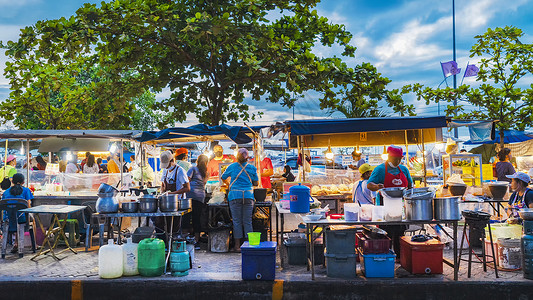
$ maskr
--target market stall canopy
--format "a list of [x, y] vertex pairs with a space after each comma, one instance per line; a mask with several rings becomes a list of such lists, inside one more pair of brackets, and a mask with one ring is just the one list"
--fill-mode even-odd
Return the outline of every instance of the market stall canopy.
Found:
[[[527, 141], [532, 140], [533, 138], [527, 135], [522, 131], [512, 130], [504, 130], [504, 144], [508, 144], [519, 143]], [[495, 138], [492, 140], [481, 142], [468, 141], [463, 144], [468, 145], [491, 144], [501, 143], [500, 142], [500, 131], [499, 131], [495, 133]]]
[[297, 147], [296, 137], [301, 136], [303, 139], [304, 146], [309, 148], [334, 147], [375, 146], [389, 144], [398, 144], [400, 145], [411, 144], [438, 142], [442, 141], [442, 128], [447, 127], [447, 118], [444, 116], [437, 116], [433, 117], [405, 117], [338, 119], [323, 119], [297, 120], [285, 121], [290, 128], [290, 147], [293, 148]]
[[4, 131], [0, 131], [0, 139], [28, 139], [33, 140], [53, 137], [67, 139], [83, 139], [87, 138], [113, 140], [115, 141], [120, 140], [133, 140], [135, 136], [139, 135], [143, 131], [133, 130], [6, 130]]
[[[203, 124], [198, 124], [190, 127], [179, 127], [169, 128], [159, 131], [146, 131], [144, 132], [136, 138], [137, 141], [158, 144], [172, 142], [195, 142], [221, 140], [231, 140], [239, 144], [245, 144], [252, 141], [251, 137], [252, 133], [248, 128], [239, 126], [230, 126], [225, 124], [214, 126], [210, 126]], [[255, 130], [259, 128], [252, 128]]]
[[38, 151], [42, 153], [47, 152], [74, 151], [74, 152], [81, 151], [106, 152], [109, 151], [109, 145], [110, 141], [106, 139], [82, 138], [71, 139], [69, 138], [62, 138], [51, 137], [47, 138], [43, 138]]

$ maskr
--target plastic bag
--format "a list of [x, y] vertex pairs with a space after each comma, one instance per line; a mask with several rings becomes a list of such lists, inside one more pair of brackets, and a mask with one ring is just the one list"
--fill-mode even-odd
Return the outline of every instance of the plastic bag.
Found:
[[225, 193], [221, 192], [219, 189], [215, 189], [217, 190], [213, 191], [212, 196], [208, 203], [209, 204], [220, 204], [224, 202], [225, 200]]

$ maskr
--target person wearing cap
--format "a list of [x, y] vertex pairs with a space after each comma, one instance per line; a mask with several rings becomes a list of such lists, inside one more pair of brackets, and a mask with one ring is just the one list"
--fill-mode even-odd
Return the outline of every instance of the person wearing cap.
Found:
[[175, 154], [176, 160], [176, 164], [183, 168], [186, 172], [191, 168], [191, 163], [187, 161], [188, 155], [188, 150], [185, 148], [178, 148], [180, 149], [176, 149]]
[[[386, 162], [377, 166], [373, 171], [368, 181], [367, 186], [369, 190], [374, 191], [384, 188], [392, 188], [394, 187], [413, 188], [413, 181], [407, 168], [403, 165], [400, 164], [403, 157], [403, 151], [401, 147], [392, 145], [387, 148], [388, 157]], [[406, 225], [388, 225], [384, 226], [379, 226], [388, 233], [393, 242], [394, 251], [395, 251], [398, 257], [400, 257], [400, 236], [403, 236], [406, 229]], [[376, 200], [382, 205], [383, 205], [381, 198], [378, 193]]]
[[352, 156], [354, 163], [349, 165], [348, 167], [353, 170], [356, 170], [360, 168], [361, 166], [362, 165], [366, 163], [365, 159], [364, 159], [360, 156], [362, 155], [361, 153], [354, 150], [352, 153]]
[[240, 148], [237, 154], [237, 162], [233, 163], [227, 167], [221, 178], [229, 187], [228, 197], [229, 205], [233, 221], [234, 249], [235, 252], [240, 252], [241, 242], [244, 236], [253, 231], [252, 222], [252, 215], [254, 204], [253, 186], [257, 186], [259, 182], [259, 178], [257, 172], [257, 168], [248, 162], [249, 156], [248, 151], [244, 148]]
[[511, 189], [514, 191], [510, 198], [508, 203], [511, 208], [519, 209], [524, 208], [533, 208], [533, 192], [527, 187], [531, 179], [529, 175], [525, 173], [521, 172], [517, 172], [511, 175], [506, 175], [507, 178], [511, 179]]
[[219, 173], [219, 164], [225, 162], [233, 162], [235, 161], [231, 156], [223, 154], [223, 147], [220, 145], [216, 145], [213, 147], [213, 151], [215, 156], [209, 161], [208, 166], [207, 168], [209, 177], [217, 177], [218, 179]]
[[374, 200], [376, 196], [376, 192], [372, 191], [367, 188], [368, 179], [369, 179], [372, 173], [373, 167], [366, 163], [365, 163], [357, 167], [361, 174], [361, 180], [355, 183], [352, 193], [352, 198], [354, 203], [365, 204], [374, 204]]
[[6, 164], [4, 167], [0, 168], [1, 179], [0, 180], [2, 180], [5, 178], [12, 178], [14, 174], [18, 173], [17, 172], [16, 167], [16, 157], [13, 155], [8, 155], [5, 162]]

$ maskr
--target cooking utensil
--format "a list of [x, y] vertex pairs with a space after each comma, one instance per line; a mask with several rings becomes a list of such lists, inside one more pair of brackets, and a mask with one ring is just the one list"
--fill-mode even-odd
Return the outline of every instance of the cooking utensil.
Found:
[[96, 206], [96, 211], [99, 213], [114, 213], [118, 212], [119, 206], [119, 202], [117, 198], [115, 197], [100, 197], [97, 199]]
[[264, 202], [266, 198], [267, 194], [267, 189], [265, 188], [254, 188], [253, 191], [255, 200], [258, 202]]
[[117, 189], [114, 187], [105, 183], [101, 183], [98, 190], [98, 194], [102, 194], [113, 193], [113, 195], [116, 195], [118, 193], [118, 189]]
[[403, 195], [403, 191], [406, 189], [403, 187], [394, 187], [390, 188], [384, 188], [379, 190], [387, 194], [388, 196], [396, 198], [404, 196]]
[[158, 204], [158, 202], [156, 198], [147, 198], [143, 197], [139, 199], [139, 208], [140, 212], [146, 213], [157, 212]]
[[135, 213], [138, 211], [139, 207], [139, 203], [135, 201], [131, 201], [133, 202], [123, 202], [122, 205], [122, 211], [126, 213]]
[[165, 194], [159, 197], [159, 207], [162, 212], [173, 212], [177, 211], [179, 207], [178, 196], [177, 194]]
[[414, 199], [405, 198], [405, 202], [406, 220], [433, 220], [433, 203], [432, 198], [428, 198]]
[[492, 182], [488, 184], [490, 193], [491, 193], [493, 199], [503, 199], [503, 198], [507, 192], [509, 185], [509, 183], [504, 181], [495, 181], [497, 182]]
[[184, 198], [182, 199], [178, 199], [178, 209], [181, 210], [191, 209], [192, 207], [192, 198]]
[[454, 197], [442, 197], [433, 199], [434, 213], [434, 220], [457, 220], [461, 219], [461, 214], [459, 208], [460, 196], [456, 196]]
[[520, 216], [523, 220], [533, 220], [533, 209], [531, 208], [522, 208], [524, 209], [520, 209], [518, 212]]
[[456, 183], [449, 183], [448, 185], [448, 189], [451, 195], [454, 196], [463, 196], [466, 191], [467, 187], [467, 185], [466, 184]]

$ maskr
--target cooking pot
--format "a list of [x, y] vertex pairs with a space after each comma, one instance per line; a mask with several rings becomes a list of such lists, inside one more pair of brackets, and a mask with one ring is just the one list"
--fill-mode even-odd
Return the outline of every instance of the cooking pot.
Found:
[[156, 198], [152, 197], [143, 197], [139, 199], [139, 208], [140, 212], [144, 213], [148, 213], [157, 212], [158, 204], [158, 202]]
[[162, 195], [159, 199], [159, 207], [162, 213], [163, 212], [173, 212], [177, 211], [179, 207], [178, 196], [177, 194], [164, 194], [166, 195]]
[[453, 197], [445, 197], [437, 198], [433, 199], [434, 205], [434, 216], [435, 220], [457, 220], [461, 219], [461, 214], [459, 208], [460, 196]]
[[389, 196], [394, 198], [398, 198], [403, 196], [403, 191], [406, 189], [403, 187], [394, 187], [390, 188], [384, 188], [380, 189], [380, 191], [385, 193]]
[[192, 207], [192, 198], [186, 198], [182, 199], [178, 199], [178, 206], [179, 210], [184, 210], [193, 208]]
[[133, 202], [123, 202], [122, 205], [122, 211], [126, 213], [135, 213], [138, 211], [139, 207], [139, 203], [135, 201], [131, 201]]
[[524, 220], [528, 220], [529, 221], [533, 220], [533, 209], [531, 208], [523, 208], [521, 209], [520, 209], [518, 213], [519, 213], [520, 217]]
[[265, 188], [254, 188], [254, 190], [253, 191], [255, 200], [259, 202], [264, 202], [267, 194], [267, 189]]
[[430, 194], [424, 198], [413, 198], [405, 197], [406, 219], [411, 221], [414, 220], [433, 220], [432, 193], [428, 193]]
[[116, 195], [119, 191], [114, 187], [105, 183], [101, 183], [101, 184], [98, 189], [98, 194], [104, 194], [113, 193], [113, 195]]
[[96, 211], [99, 213], [114, 213], [118, 212], [119, 206], [119, 202], [117, 198], [115, 197], [100, 197], [97, 199], [96, 206]]

